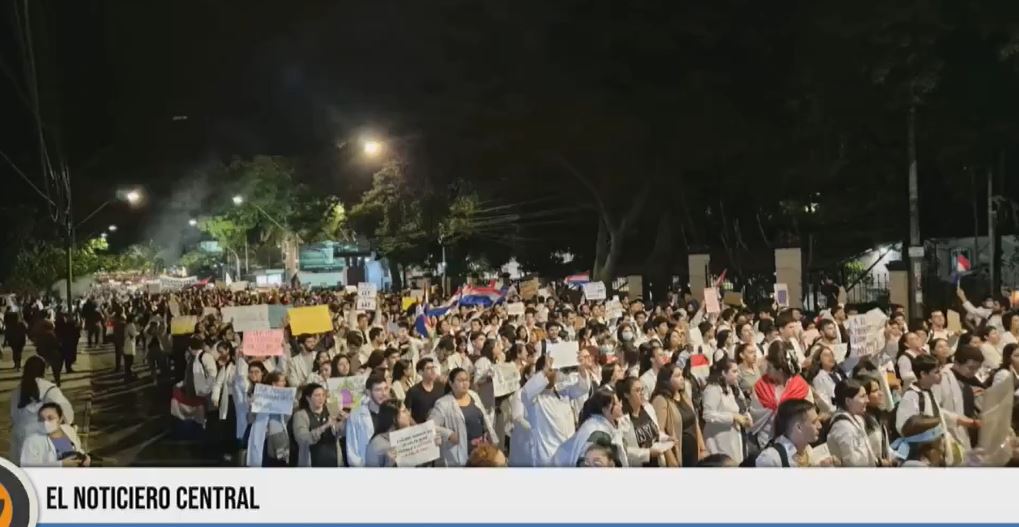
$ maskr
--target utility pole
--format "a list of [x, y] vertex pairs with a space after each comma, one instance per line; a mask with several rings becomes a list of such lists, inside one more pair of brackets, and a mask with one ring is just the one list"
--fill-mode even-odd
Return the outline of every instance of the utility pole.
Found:
[[909, 109], [907, 126], [908, 130], [909, 195], [910, 227], [910, 245], [908, 253], [911, 272], [909, 283], [910, 299], [909, 297], [911, 319], [916, 320], [923, 319], [923, 275], [924, 249], [920, 235], [919, 203], [916, 134], [916, 103], [914, 102]]
[[987, 174], [987, 198], [988, 220], [989, 261], [989, 295], [993, 298], [998, 298], [998, 288], [996, 288], [996, 276], [995, 263], [997, 256], [997, 251], [995, 234], [996, 226], [993, 193], [993, 169], [989, 168]]

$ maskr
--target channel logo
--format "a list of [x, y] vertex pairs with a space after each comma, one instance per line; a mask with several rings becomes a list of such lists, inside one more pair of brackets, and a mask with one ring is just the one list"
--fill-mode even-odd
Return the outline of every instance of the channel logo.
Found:
[[0, 457], [0, 527], [36, 527], [38, 516], [37, 500], [34, 489], [27, 477], [21, 470], [8, 460]]

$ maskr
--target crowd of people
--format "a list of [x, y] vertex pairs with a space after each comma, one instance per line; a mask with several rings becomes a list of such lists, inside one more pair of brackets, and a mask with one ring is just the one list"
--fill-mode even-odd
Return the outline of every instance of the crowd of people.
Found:
[[[989, 298], [976, 307], [958, 290], [962, 328], [949, 328], [947, 309], [933, 309], [925, 320], [908, 320], [900, 306], [879, 314], [875, 349], [854, 349], [848, 327], [853, 316], [874, 316], [839, 304], [815, 314], [777, 306], [714, 305], [685, 291], [653, 304], [638, 298], [588, 301], [559, 282], [522, 298], [516, 285], [508, 284], [495, 295], [468, 300], [461, 292], [443, 302], [407, 301], [405, 294], [377, 294], [376, 310], [356, 310], [356, 295], [345, 290], [284, 289], [235, 291], [206, 287], [156, 294], [109, 291], [89, 296], [68, 313], [22, 302], [5, 307], [5, 337], [23, 377], [10, 402], [14, 425], [11, 458], [26, 466], [87, 466], [91, 462], [74, 433], [74, 410], [59, 389], [60, 370], [71, 371], [82, 331], [91, 345], [112, 338], [118, 368], [130, 382], [135, 354], [142, 354], [155, 382], [176, 383], [171, 405], [182, 426], [192, 424], [202, 443], [226, 463], [254, 467], [391, 467], [397, 464], [390, 434], [417, 424], [433, 422], [440, 456], [426, 466], [600, 467], [805, 466], [888, 467], [981, 465], [986, 461], [980, 445], [983, 391], [1003, 382], [1019, 398], [1019, 312], [1010, 311], [1006, 300]], [[259, 305], [328, 306], [334, 329], [318, 334], [293, 334], [286, 325], [280, 353], [254, 357], [243, 352], [244, 335], [222, 318], [224, 306]], [[296, 388], [292, 413], [251, 412], [256, 385]], [[576, 342], [576, 366], [558, 367], [549, 349]], [[496, 373], [515, 368], [520, 380], [509, 393], [496, 394]], [[353, 378], [359, 388], [354, 397], [343, 400], [332, 388], [337, 378]], [[175, 316], [197, 316], [193, 330], [170, 332]], [[36, 343], [37, 355], [21, 361], [26, 337]], [[1019, 426], [1019, 404], [1010, 425]]]

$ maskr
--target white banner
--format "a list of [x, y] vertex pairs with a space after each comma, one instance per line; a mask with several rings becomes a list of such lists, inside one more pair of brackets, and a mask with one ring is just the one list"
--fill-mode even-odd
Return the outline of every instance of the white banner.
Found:
[[183, 278], [166, 276], [160, 276], [159, 283], [162, 291], [176, 291], [197, 283], [197, 277], [193, 276]]

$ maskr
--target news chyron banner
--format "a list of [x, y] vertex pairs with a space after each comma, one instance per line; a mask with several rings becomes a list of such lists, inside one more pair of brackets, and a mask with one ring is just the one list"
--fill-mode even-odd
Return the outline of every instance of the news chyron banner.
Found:
[[647, 524], [836, 524], [847, 525], [1017, 523], [1013, 494], [1019, 486], [1019, 472], [1011, 469], [791, 469], [787, 470], [693, 469], [648, 470], [636, 469], [404, 469], [42, 468], [20, 469], [0, 459], [0, 527], [69, 527], [79, 525], [160, 526], [175, 525], [468, 525]]

